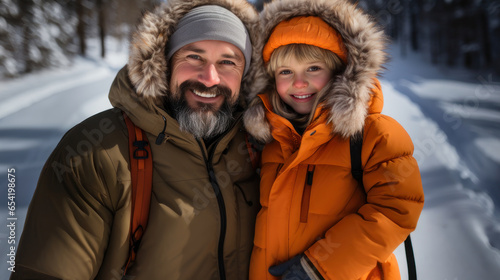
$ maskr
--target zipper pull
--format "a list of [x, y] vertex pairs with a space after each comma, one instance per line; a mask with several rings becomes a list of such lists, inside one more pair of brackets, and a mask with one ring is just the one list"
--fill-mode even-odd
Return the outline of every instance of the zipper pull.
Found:
[[307, 185], [312, 186], [313, 182], [314, 168], [314, 166], [310, 166], [312, 167], [308, 167], [308, 169], [306, 177], [306, 183]]
[[164, 126], [162, 131], [157, 137], [155, 143], [156, 145], [160, 145], [162, 144], [165, 137], [165, 133], [167, 122], [166, 123], [166, 118], [162, 115], [163, 120], [164, 122]]
[[247, 198], [244, 192], [239, 184], [235, 184], [235, 185], [239, 190], [241, 193], [245, 202], [249, 207], [253, 206], [253, 202], [247, 199]]
[[300, 222], [303, 223], [307, 223], [308, 219], [309, 208], [311, 192], [313, 180], [313, 176], [315, 167], [314, 165], [308, 165], [307, 169], [306, 178], [302, 198], [300, 217]]

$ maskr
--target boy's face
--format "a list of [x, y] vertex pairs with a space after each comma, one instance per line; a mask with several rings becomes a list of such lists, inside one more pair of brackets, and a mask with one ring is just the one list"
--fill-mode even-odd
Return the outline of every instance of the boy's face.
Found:
[[275, 72], [276, 89], [281, 99], [295, 110], [298, 114], [309, 114], [313, 108], [314, 101], [316, 100], [317, 94], [328, 82], [332, 76], [332, 70], [328, 68], [324, 62], [320, 61], [311, 61], [299, 62], [293, 57], [283, 64], [278, 66]]

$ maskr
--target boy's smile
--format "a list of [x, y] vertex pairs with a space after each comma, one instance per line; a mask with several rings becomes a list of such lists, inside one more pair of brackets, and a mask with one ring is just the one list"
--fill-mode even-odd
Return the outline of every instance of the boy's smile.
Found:
[[328, 83], [332, 76], [332, 70], [328, 68], [324, 62], [320, 61], [309, 61], [299, 62], [293, 57], [285, 63], [277, 68], [275, 72], [276, 89], [281, 99], [295, 110], [298, 114], [307, 114], [311, 112], [318, 92]]

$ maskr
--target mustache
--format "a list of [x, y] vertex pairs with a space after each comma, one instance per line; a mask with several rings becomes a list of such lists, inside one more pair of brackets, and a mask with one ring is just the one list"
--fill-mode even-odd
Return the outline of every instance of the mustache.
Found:
[[231, 98], [231, 89], [225, 86], [221, 85], [215, 85], [211, 87], [207, 87], [202, 83], [197, 81], [187, 80], [180, 84], [179, 88], [180, 92], [184, 93], [188, 90], [193, 90], [199, 92], [207, 93], [212, 94], [216, 94], [217, 96], [221, 95], [227, 98]]

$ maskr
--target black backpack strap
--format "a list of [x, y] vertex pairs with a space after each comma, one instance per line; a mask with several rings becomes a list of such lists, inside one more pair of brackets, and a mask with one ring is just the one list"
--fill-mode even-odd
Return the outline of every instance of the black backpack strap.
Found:
[[416, 264], [415, 261], [413, 249], [410, 235], [409, 234], [404, 243], [406, 253], [406, 257], [408, 272], [409, 280], [416, 280], [417, 278]]
[[351, 167], [351, 171], [352, 175], [358, 182], [362, 187], [363, 185], [363, 172], [361, 159], [361, 155], [363, 136], [362, 132], [350, 137], [350, 149]]
[[[363, 178], [363, 172], [362, 165], [361, 156], [363, 137], [363, 132], [362, 132], [350, 137], [350, 147], [351, 169], [351, 173], [354, 179], [356, 179], [363, 189], [364, 191]], [[407, 238], [404, 242], [408, 272], [409, 280], [417, 280], [416, 266], [412, 244], [411, 239], [409, 234]]]

